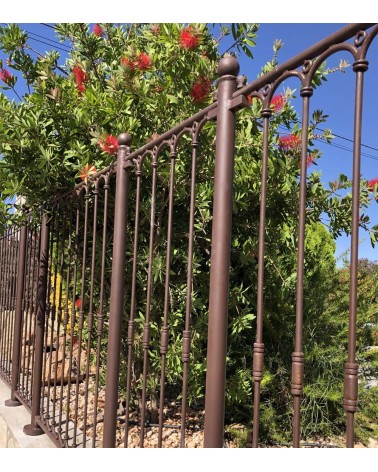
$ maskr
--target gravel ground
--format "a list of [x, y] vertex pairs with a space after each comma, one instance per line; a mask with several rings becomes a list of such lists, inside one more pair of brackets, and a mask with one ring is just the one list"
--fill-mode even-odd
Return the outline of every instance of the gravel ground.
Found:
[[[179, 448], [181, 431], [181, 405], [177, 402], [171, 402], [164, 407], [164, 425], [162, 434], [163, 448]], [[188, 408], [185, 438], [185, 446], [189, 448], [202, 448], [204, 443], [204, 411], [198, 411]], [[86, 435], [87, 447], [91, 447], [94, 431], [93, 425], [94, 421], [94, 407], [95, 395], [94, 382], [92, 377], [89, 382], [89, 393], [87, 403], [87, 416]], [[128, 448], [140, 448], [140, 440], [139, 411], [130, 411], [130, 423], [128, 435]], [[105, 392], [103, 388], [98, 395], [96, 435], [96, 447], [102, 447], [103, 427], [103, 418], [105, 399]], [[80, 383], [77, 405], [78, 426], [78, 442], [83, 442], [82, 435], [84, 425], [85, 405], [85, 383]], [[340, 437], [331, 439], [316, 438], [301, 442], [302, 447], [344, 447], [345, 438]], [[239, 448], [237, 436], [244, 432], [246, 434], [244, 425], [239, 424], [228, 425], [225, 443], [225, 448]], [[120, 398], [118, 413], [117, 431], [116, 435], [117, 447], [124, 448], [125, 411]], [[144, 448], [158, 448], [158, 427], [153, 425], [145, 426]], [[71, 393], [69, 417], [72, 421], [75, 415], [76, 385], [71, 385]], [[367, 446], [357, 442], [355, 448], [378, 448], [378, 443], [376, 439], [370, 438]], [[67, 412], [67, 403], [68, 385], [64, 385], [63, 390], [63, 412]], [[287, 448], [292, 446], [281, 444], [261, 445], [261, 447]], [[57, 386], [56, 410], [59, 410], [60, 392], [60, 386]], [[251, 447], [250, 433], [243, 445], [247, 447]], [[147, 401], [147, 418], [150, 405]], [[51, 389], [50, 394], [51, 402], [53, 397]]]

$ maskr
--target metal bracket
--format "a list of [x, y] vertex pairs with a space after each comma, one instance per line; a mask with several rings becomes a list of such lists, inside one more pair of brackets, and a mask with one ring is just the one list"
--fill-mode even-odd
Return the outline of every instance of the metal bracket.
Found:
[[207, 118], [209, 121], [214, 120], [218, 119], [217, 118], [217, 113], [218, 107], [216, 107], [214, 108], [207, 113]]
[[243, 95], [240, 95], [233, 99], [230, 99], [229, 102], [229, 110], [236, 111], [240, 110], [240, 109], [249, 107], [250, 105], [247, 98]]

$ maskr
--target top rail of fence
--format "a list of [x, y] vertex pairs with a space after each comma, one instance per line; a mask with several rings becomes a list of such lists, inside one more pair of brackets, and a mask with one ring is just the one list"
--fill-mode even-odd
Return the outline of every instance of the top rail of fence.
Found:
[[306, 49], [300, 53], [276, 67], [276, 68], [236, 91], [233, 95], [233, 99], [241, 95], [247, 95], [252, 92], [262, 89], [265, 86], [273, 82], [286, 71], [293, 70], [304, 64], [304, 61], [313, 59], [327, 50], [330, 46], [341, 43], [351, 38], [361, 30], [365, 30], [375, 25], [377, 23], [357, 23], [353, 24], [349, 24]]

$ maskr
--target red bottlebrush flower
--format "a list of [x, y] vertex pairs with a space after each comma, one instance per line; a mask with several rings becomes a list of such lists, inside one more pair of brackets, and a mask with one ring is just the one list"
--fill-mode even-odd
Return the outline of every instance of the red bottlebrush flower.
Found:
[[83, 83], [88, 81], [88, 76], [86, 72], [80, 67], [76, 65], [73, 69], [73, 72], [76, 78], [76, 83], [79, 85]]
[[190, 92], [190, 94], [194, 102], [200, 102], [204, 101], [210, 92], [211, 90], [211, 83], [209, 79], [205, 77], [200, 77], [197, 82], [195, 82]]
[[81, 84], [77, 84], [76, 87], [80, 96], [85, 92], [85, 88], [84, 84], [80, 83]]
[[312, 154], [308, 154], [307, 157], [307, 168], [314, 163], [316, 159], [315, 158]]
[[75, 305], [76, 309], [80, 310], [81, 308], [81, 298], [77, 298], [75, 301]]
[[100, 25], [99, 24], [95, 24], [95, 26], [93, 28], [93, 34], [97, 36], [98, 37], [102, 37], [104, 36], [104, 32]]
[[4, 83], [8, 84], [9, 82], [12, 78], [13, 77], [11, 73], [7, 70], [3, 68], [3, 69], [0, 70], [0, 81], [1, 79]]
[[198, 46], [199, 42], [199, 38], [198, 37], [195, 33], [192, 27], [186, 27], [181, 31], [180, 36], [180, 43], [181, 47], [192, 50], [193, 49]]
[[375, 189], [376, 185], [378, 185], [378, 178], [373, 178], [375, 179], [372, 179], [367, 182], [368, 190], [373, 192]]
[[297, 136], [292, 134], [287, 136], [283, 136], [279, 138], [279, 146], [283, 151], [293, 150], [297, 149], [301, 142], [300, 138]]
[[141, 70], [147, 70], [151, 65], [151, 60], [147, 53], [142, 53], [136, 58], [135, 65]]
[[274, 112], [278, 112], [283, 108], [286, 103], [286, 98], [281, 94], [274, 96], [271, 101], [271, 107], [273, 108]]
[[117, 152], [119, 145], [118, 146], [118, 141], [116, 137], [112, 135], [107, 135], [105, 139], [106, 140], [101, 140], [99, 143], [101, 150], [105, 152], [110, 154], [114, 154]]
[[89, 79], [87, 73], [80, 67], [76, 65], [73, 69], [73, 72], [75, 76], [76, 80], [76, 85], [78, 92], [80, 96], [85, 92], [85, 88], [84, 83], [88, 82]]
[[121, 63], [128, 71], [133, 72], [135, 69], [135, 64], [129, 59], [125, 57], [124, 56], [121, 60]]
[[81, 170], [79, 175], [82, 181], [84, 181], [86, 184], [87, 182], [89, 177], [97, 172], [96, 167], [89, 164], [86, 164]]
[[[307, 168], [311, 165], [316, 161], [316, 159], [312, 154], [308, 154], [306, 158], [306, 166]], [[298, 168], [302, 167], [301, 166], [301, 158], [299, 158], [298, 163]]]

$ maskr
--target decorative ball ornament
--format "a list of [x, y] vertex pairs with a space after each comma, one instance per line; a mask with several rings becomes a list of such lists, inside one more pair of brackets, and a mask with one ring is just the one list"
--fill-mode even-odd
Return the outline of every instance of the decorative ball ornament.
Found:
[[217, 72], [219, 76], [220, 77], [226, 75], [231, 75], [237, 77], [239, 73], [240, 69], [240, 66], [236, 58], [232, 56], [227, 56], [222, 58], [219, 62]]
[[121, 145], [127, 146], [130, 146], [132, 139], [132, 137], [127, 133], [121, 133], [118, 137], [118, 143], [121, 147]]

